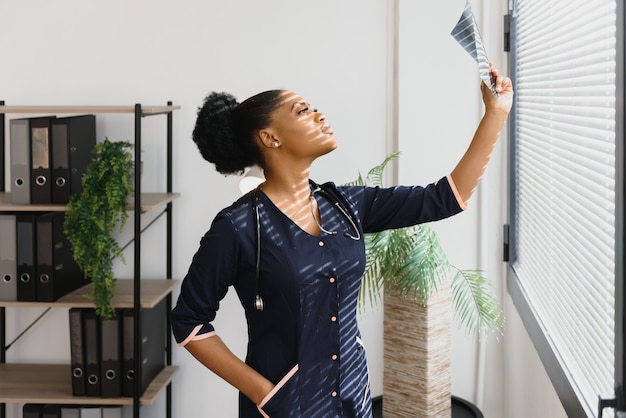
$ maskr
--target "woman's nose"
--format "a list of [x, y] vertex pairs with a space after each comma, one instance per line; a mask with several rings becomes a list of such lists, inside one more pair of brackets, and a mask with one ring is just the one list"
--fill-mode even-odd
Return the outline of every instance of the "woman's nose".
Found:
[[315, 118], [317, 122], [321, 122], [325, 120], [325, 115], [321, 112], [317, 111], [317, 109], [315, 109]]

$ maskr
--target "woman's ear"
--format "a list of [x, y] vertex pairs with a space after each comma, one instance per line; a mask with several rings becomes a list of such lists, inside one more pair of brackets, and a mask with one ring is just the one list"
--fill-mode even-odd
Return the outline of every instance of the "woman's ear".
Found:
[[262, 146], [268, 148], [276, 148], [280, 146], [280, 144], [278, 140], [270, 129], [265, 128], [258, 131], [257, 135]]

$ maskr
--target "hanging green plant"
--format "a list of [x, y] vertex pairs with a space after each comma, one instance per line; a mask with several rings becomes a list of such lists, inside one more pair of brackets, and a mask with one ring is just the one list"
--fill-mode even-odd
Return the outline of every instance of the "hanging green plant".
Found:
[[[414, 226], [365, 234], [366, 257], [367, 263], [359, 297], [359, 302], [362, 307], [365, 302], [376, 303], [380, 297], [382, 288], [395, 292], [404, 297], [412, 297], [417, 303], [426, 304], [430, 296], [450, 273], [453, 273], [451, 282], [452, 300], [456, 316], [469, 335], [481, 335], [488, 331], [502, 332], [504, 316], [492, 291], [490, 282], [477, 270], [464, 270], [450, 264], [434, 230], [424, 224]], [[391, 160], [398, 157], [399, 153], [392, 153], [380, 165], [371, 169], [365, 179], [359, 174], [358, 179], [348, 184], [355, 185], [381, 186], [384, 169]]]
[[96, 144], [93, 150], [93, 158], [82, 177], [82, 192], [71, 197], [66, 212], [64, 227], [68, 239], [72, 245], [74, 258], [85, 275], [93, 284], [93, 298], [97, 314], [104, 319], [111, 319], [116, 312], [112, 301], [115, 294], [117, 282], [113, 270], [113, 260], [117, 257], [124, 261], [122, 250], [113, 235], [114, 231], [123, 227], [128, 217], [129, 206], [127, 198], [134, 190], [134, 165], [131, 150], [134, 145], [126, 141], [111, 142], [106, 137], [104, 142]]

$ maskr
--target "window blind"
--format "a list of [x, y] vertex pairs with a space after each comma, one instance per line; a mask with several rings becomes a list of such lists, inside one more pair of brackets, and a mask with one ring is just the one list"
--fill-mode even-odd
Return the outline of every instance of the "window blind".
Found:
[[514, 240], [511, 268], [541, 331], [588, 416], [596, 416], [598, 395], [614, 394], [615, 342], [616, 200], [616, 0], [516, 0], [513, 23], [513, 69], [516, 98], [513, 122], [513, 169], [512, 224]]

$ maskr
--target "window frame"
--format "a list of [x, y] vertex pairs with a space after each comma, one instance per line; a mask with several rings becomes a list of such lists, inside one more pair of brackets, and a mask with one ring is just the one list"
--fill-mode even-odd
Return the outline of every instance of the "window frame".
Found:
[[[626, 93], [624, 82], [625, 60], [625, 7], [623, 1], [617, 0], [616, 13], [616, 129], [616, 154], [615, 173], [616, 177], [615, 204], [615, 333], [615, 394], [597, 394], [603, 398], [608, 398], [617, 411], [626, 411], [626, 364], [625, 339], [626, 315], [624, 303], [626, 299], [626, 286], [624, 282], [624, 274], [626, 267], [624, 239], [626, 235], [624, 218], [625, 212], [626, 183], [624, 165], [626, 161], [624, 138], [625, 130], [624, 126], [625, 116], [624, 100]], [[507, 227], [508, 249], [505, 245], [505, 258], [508, 262], [506, 281], [507, 290], [511, 297], [568, 417], [588, 417], [590, 412], [597, 417], [598, 411], [589, 411], [581, 400], [576, 386], [563, 366], [559, 354], [553, 350], [549, 339], [512, 267], [517, 251], [515, 195], [517, 195], [515, 165], [517, 155], [515, 147], [517, 118], [516, 103], [514, 103], [513, 110], [509, 116], [509, 135], [510, 141], [508, 161], [509, 165], [508, 206], [509, 225]], [[516, 0], [511, 0], [509, 4], [509, 33], [510, 39], [509, 68], [516, 69], [515, 51], [517, 47], [515, 12]], [[515, 71], [511, 71], [514, 87], [516, 84]]]

